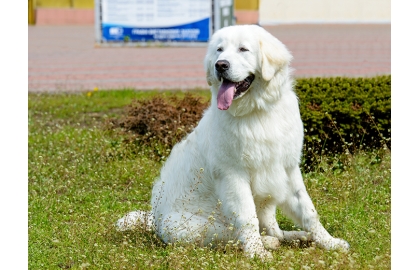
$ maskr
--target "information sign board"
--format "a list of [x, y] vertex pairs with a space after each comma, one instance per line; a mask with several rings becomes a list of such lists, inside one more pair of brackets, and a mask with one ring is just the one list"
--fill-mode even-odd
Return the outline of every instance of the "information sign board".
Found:
[[212, 1], [206, 0], [97, 0], [96, 9], [99, 26], [97, 26], [97, 38], [99, 42], [130, 42], [141, 41], [146, 42], [150, 41], [199, 42], [207, 42], [211, 36], [212, 30]]

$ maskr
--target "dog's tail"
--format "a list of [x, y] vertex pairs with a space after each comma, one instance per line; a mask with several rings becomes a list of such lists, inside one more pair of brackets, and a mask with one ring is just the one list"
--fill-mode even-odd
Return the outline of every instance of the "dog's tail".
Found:
[[136, 228], [142, 228], [148, 231], [149, 231], [153, 230], [154, 224], [154, 219], [153, 215], [151, 211], [134, 211], [127, 214], [116, 222], [116, 229], [119, 231], [123, 231], [132, 230]]

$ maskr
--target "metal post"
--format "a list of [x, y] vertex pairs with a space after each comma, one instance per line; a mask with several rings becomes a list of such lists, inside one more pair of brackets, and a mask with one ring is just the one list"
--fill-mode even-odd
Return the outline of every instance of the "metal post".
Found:
[[100, 44], [102, 41], [102, 37], [101, 20], [101, 15], [100, 11], [102, 3], [102, 0], [95, 0], [95, 40], [96, 45], [100, 45]]

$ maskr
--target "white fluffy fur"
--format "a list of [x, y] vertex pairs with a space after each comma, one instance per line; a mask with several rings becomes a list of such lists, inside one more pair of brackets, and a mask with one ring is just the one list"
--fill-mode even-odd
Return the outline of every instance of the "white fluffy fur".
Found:
[[[194, 131], [174, 147], [153, 188], [151, 212], [134, 211], [119, 220], [116, 224], [120, 230], [126, 230], [140, 223], [149, 228], [153, 228], [164, 242], [183, 241], [205, 245], [219, 241], [239, 240], [245, 252], [250, 256], [271, 257], [270, 251], [265, 250], [261, 234], [274, 237], [280, 240], [307, 239], [326, 249], [350, 248], [346, 241], [332, 237], [320, 223], [316, 211], [304, 185], [299, 167], [303, 138], [303, 127], [300, 116], [297, 98], [293, 90], [293, 81], [290, 77], [289, 64], [293, 57], [282, 43], [259, 26], [244, 25], [227, 27], [216, 32], [210, 41], [205, 59], [205, 67], [207, 74], [207, 82], [211, 85], [212, 97], [211, 105]], [[220, 84], [214, 67], [217, 60], [226, 60], [230, 62], [229, 79], [233, 81], [241, 81], [252, 73], [256, 76], [248, 91], [241, 97], [233, 101], [229, 109], [224, 111], [218, 109], [216, 99]], [[306, 231], [287, 232], [280, 229], [275, 217], [276, 207]], [[240, 51], [245, 47], [248, 51]], [[268, 246], [278, 246], [274, 243]], [[264, 243], [271, 243], [266, 239]]]

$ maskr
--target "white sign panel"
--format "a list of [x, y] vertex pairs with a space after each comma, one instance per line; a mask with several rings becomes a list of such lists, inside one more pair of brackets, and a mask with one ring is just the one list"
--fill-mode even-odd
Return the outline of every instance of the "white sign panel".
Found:
[[151, 40], [168, 41], [193, 41], [204, 42], [208, 41], [210, 37], [211, 1], [207, 0], [100, 0], [102, 40], [107, 41], [147, 41]]

